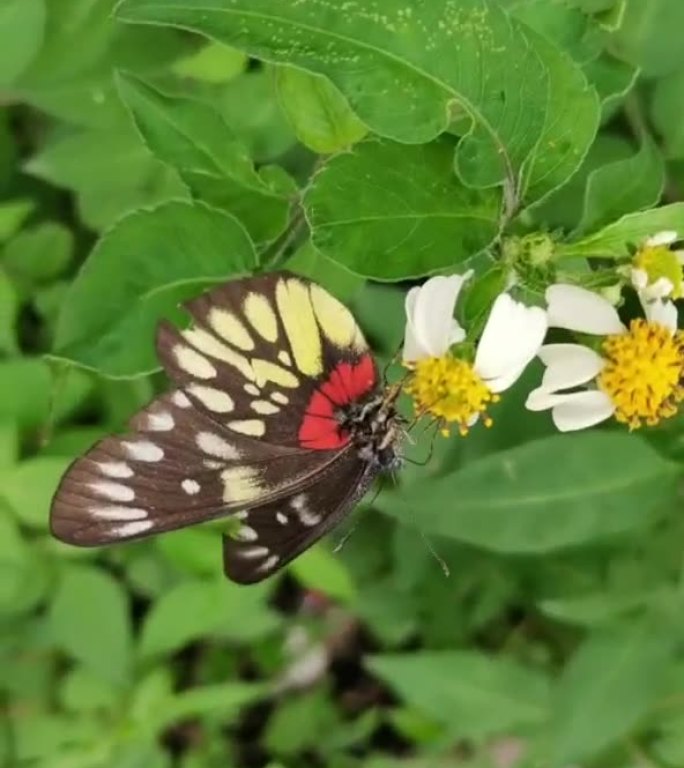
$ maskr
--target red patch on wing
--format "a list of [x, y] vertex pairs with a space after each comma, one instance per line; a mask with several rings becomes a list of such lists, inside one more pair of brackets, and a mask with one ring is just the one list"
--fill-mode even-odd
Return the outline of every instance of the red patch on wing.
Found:
[[312, 395], [305, 412], [298, 434], [301, 447], [323, 450], [331, 450], [341, 448], [349, 442], [349, 435], [340, 429], [334, 411], [339, 407], [357, 400], [372, 389], [376, 381], [375, 367], [371, 355], [364, 355], [356, 365], [343, 361], [333, 369], [328, 378]]

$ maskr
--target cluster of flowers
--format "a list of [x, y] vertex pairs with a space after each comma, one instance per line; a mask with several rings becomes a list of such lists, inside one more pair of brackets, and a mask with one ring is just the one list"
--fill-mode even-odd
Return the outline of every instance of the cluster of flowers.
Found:
[[[472, 274], [432, 277], [421, 286], [411, 289], [406, 298], [406, 325], [402, 360], [409, 371], [404, 390], [412, 397], [417, 414], [433, 416], [447, 435], [452, 424], [463, 434], [481, 418], [488, 427], [492, 422], [487, 408], [515, 383], [536, 355], [546, 367], [540, 384], [527, 396], [526, 407], [534, 411], [550, 410], [554, 425], [563, 432], [587, 428], [612, 417], [632, 429], [657, 423], [674, 415], [684, 397], [684, 331], [678, 330], [677, 310], [673, 300], [682, 296], [684, 253], [673, 248], [678, 233], [664, 231], [648, 239], [637, 251], [630, 265], [628, 279], [640, 300], [641, 316], [624, 325], [613, 303], [600, 294], [574, 284], [553, 284], [545, 292], [546, 307], [531, 307], [516, 301], [506, 291], [497, 297], [476, 343], [454, 317], [462, 290]], [[572, 342], [543, 343], [551, 327], [573, 333]]]

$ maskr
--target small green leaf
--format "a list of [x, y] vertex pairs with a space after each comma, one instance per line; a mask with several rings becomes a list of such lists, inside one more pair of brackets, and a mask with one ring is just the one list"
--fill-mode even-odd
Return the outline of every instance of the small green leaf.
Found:
[[650, 525], [662, 505], [672, 501], [677, 483], [677, 467], [663, 458], [645, 442], [629, 434], [593, 432], [573, 435], [556, 435], [483, 457], [448, 475], [415, 483], [396, 494], [382, 494], [376, 503], [382, 510], [399, 517], [402, 521], [427, 533], [453, 538], [499, 552], [537, 553], [580, 544]]
[[356, 589], [349, 572], [339, 558], [319, 545], [309, 550], [294, 561], [290, 566], [290, 570], [305, 588], [316, 590], [321, 592], [332, 598], [345, 602], [351, 602], [356, 595]]
[[353, 152], [336, 156], [316, 175], [304, 198], [314, 246], [326, 256], [358, 274], [378, 279], [395, 280], [424, 275], [447, 267], [455, 269], [467, 259], [486, 248], [498, 234], [501, 202], [500, 190], [473, 190], [461, 184], [449, 166], [453, 148], [449, 141], [443, 140], [429, 145], [406, 146], [387, 141], [368, 141], [357, 146]]
[[96, 369], [109, 376], [129, 377], [152, 371], [158, 366], [154, 350], [154, 334], [157, 322], [163, 316], [179, 316], [177, 308], [179, 302], [196, 294], [209, 285], [249, 271], [256, 263], [253, 246], [242, 226], [231, 216], [198, 203], [170, 202], [154, 209], [136, 212], [124, 218], [101, 239], [72, 285], [62, 308], [56, 333], [54, 356], [81, 366]]
[[35, 203], [30, 200], [19, 199], [0, 203], [0, 243], [10, 238], [16, 233], [33, 210]]
[[18, 351], [17, 328], [16, 326], [19, 309], [19, 299], [15, 287], [7, 275], [2, 269], [2, 265], [0, 262], [0, 353], [14, 354]]
[[171, 68], [176, 75], [195, 79], [203, 82], [216, 84], [226, 82], [244, 71], [248, 59], [245, 54], [235, 49], [217, 42], [210, 41], [197, 52], [182, 58], [173, 64]]
[[71, 260], [73, 248], [73, 233], [63, 225], [53, 222], [48, 222], [31, 229], [25, 230], [8, 242], [0, 258], [0, 266], [4, 267], [17, 283], [26, 287], [55, 280], [67, 269]]
[[552, 717], [549, 736], [552, 764], [556, 767], [592, 757], [604, 748], [630, 733], [666, 690], [668, 673], [673, 651], [673, 639], [659, 622], [642, 621], [631, 624], [618, 624], [591, 634], [581, 645], [563, 672], [551, 704]]
[[612, 259], [629, 257], [631, 253], [628, 246], [641, 244], [646, 238], [664, 230], [673, 230], [679, 233], [684, 233], [684, 203], [673, 203], [662, 207], [627, 215], [599, 231], [576, 242], [562, 243], [557, 244], [557, 256], [562, 257], [579, 256], [596, 257]]
[[25, 525], [45, 531], [48, 525], [49, 509], [51, 499], [63, 474], [70, 463], [68, 458], [38, 457], [26, 460], [10, 468], [0, 471], [0, 498], [4, 498]]
[[156, 729], [161, 732], [176, 722], [203, 717], [212, 716], [219, 720], [223, 726], [240, 714], [241, 709], [261, 698], [268, 692], [265, 686], [255, 683], [230, 682], [193, 688], [173, 696], [161, 702], [154, 716]]
[[276, 72], [276, 87], [281, 106], [291, 123], [299, 140], [306, 146], [320, 154], [331, 154], [349, 147], [361, 139], [367, 132], [367, 128], [350, 109], [348, 103], [336, 87], [325, 77], [291, 67], [277, 67]]
[[131, 625], [127, 595], [122, 586], [104, 571], [85, 566], [70, 565], [62, 571], [55, 596], [49, 611], [50, 629], [55, 643], [93, 673], [105, 680], [118, 684], [124, 683], [129, 675], [131, 659]]
[[9, 86], [26, 67], [37, 53], [43, 41], [43, 37], [46, 12], [44, 0], [4, 0], [0, 10], [0, 39], [4, 42], [0, 49], [0, 88]]
[[348, 303], [352, 297], [356, 295], [365, 282], [361, 277], [345, 269], [335, 262], [327, 258], [317, 251], [310, 241], [306, 241], [286, 262], [285, 268], [310, 279], [320, 284], [344, 303]]
[[543, 723], [547, 716], [548, 696], [548, 683], [542, 675], [503, 658], [490, 657], [474, 651], [423, 651], [419, 654], [380, 655], [369, 658], [366, 665], [397, 693], [404, 702], [428, 715], [439, 723], [446, 725], [453, 737], [479, 738], [506, 732], [513, 729]]
[[666, 155], [671, 158], [684, 158], [684, 70], [673, 73], [670, 77], [659, 79], [654, 85], [654, 94], [651, 106], [651, 114], [654, 126], [662, 138]]
[[189, 99], [168, 97], [137, 78], [120, 74], [118, 80], [120, 94], [130, 110], [136, 125], [147, 146], [162, 161], [174, 167], [198, 198], [227, 211], [239, 218], [256, 241], [270, 240], [282, 231], [287, 221], [289, 206], [289, 196], [296, 190], [284, 172], [275, 175], [267, 171], [256, 172], [245, 147], [237, 139], [220, 114], [207, 104]]
[[593, 231], [612, 222], [620, 216], [655, 205], [659, 200], [665, 180], [665, 168], [662, 156], [657, 146], [651, 138], [646, 136], [639, 151], [629, 158], [611, 163], [593, 171], [589, 176], [585, 193], [583, 214], [577, 228], [579, 234]]

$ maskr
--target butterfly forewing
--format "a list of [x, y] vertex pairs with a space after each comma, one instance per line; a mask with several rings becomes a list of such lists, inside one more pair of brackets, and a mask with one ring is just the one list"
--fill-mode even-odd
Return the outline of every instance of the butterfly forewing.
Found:
[[284, 272], [229, 282], [185, 304], [193, 323], [185, 331], [161, 322], [156, 345], [161, 363], [178, 389], [157, 399], [131, 419], [129, 435], [105, 438], [71, 466], [58, 488], [51, 511], [51, 528], [57, 537], [70, 543], [89, 546], [148, 535], [235, 513], [242, 521], [238, 540], [228, 540], [225, 550], [227, 575], [241, 582], [256, 581], [272, 573], [326, 532], [349, 508], [372, 474], [340, 427], [337, 409], [371, 392], [377, 385], [377, 371], [363, 336], [349, 311], [318, 285]]

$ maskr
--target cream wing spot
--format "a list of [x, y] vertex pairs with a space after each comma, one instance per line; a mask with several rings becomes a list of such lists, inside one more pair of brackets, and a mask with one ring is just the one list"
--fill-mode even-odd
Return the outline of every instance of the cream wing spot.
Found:
[[308, 527], [312, 527], [320, 523], [322, 516], [319, 514], [313, 513], [308, 507], [306, 494], [299, 494], [290, 500], [290, 505], [295, 511], [302, 525]]
[[249, 351], [254, 349], [254, 341], [241, 321], [233, 314], [225, 310], [214, 307], [210, 311], [208, 317], [209, 324], [216, 333], [230, 343], [242, 350]]
[[88, 485], [94, 492], [113, 501], [122, 502], [131, 502], [135, 497], [135, 493], [133, 489], [123, 484], [104, 481], [91, 483]]
[[172, 414], [167, 411], [160, 411], [147, 414], [145, 426], [147, 430], [154, 431], [168, 431], [172, 430], [175, 424]]
[[288, 388], [295, 388], [299, 386], [299, 381], [295, 375], [283, 367], [269, 361], [255, 358], [252, 362], [253, 369], [256, 375], [256, 384], [263, 387], [269, 381], [281, 386]]
[[174, 346], [172, 352], [179, 367], [186, 372], [197, 378], [205, 380], [215, 378], [217, 374], [216, 369], [208, 359], [193, 349], [184, 345], [179, 344]]
[[253, 542], [257, 540], [258, 536], [257, 531], [253, 528], [247, 525], [242, 525], [234, 535], [239, 540], [245, 542]]
[[[231, 349], [219, 341], [211, 333], [195, 328], [180, 332], [182, 336], [194, 347], [202, 353], [228, 364], [235, 368], [248, 380], [254, 380], [255, 376], [254, 371], [247, 358], [243, 355]], [[196, 376], [203, 379], [214, 378], [207, 376]]]
[[263, 492], [263, 487], [259, 481], [260, 477], [260, 473], [257, 469], [247, 466], [227, 468], [221, 472], [221, 477], [224, 487], [223, 498], [226, 503], [238, 503], [249, 502], [260, 497]]
[[257, 413], [263, 415], [269, 415], [274, 414], [280, 411], [279, 406], [273, 404], [265, 400], [255, 400], [250, 403], [250, 408]]
[[226, 413], [231, 412], [234, 408], [234, 401], [227, 392], [211, 387], [195, 384], [193, 384], [187, 387], [187, 392], [198, 400], [209, 410], [215, 413]]
[[319, 331], [307, 286], [299, 280], [293, 279], [281, 279], [276, 285], [276, 301], [297, 369], [307, 376], [318, 376], [323, 370], [322, 347]]
[[200, 492], [201, 488], [200, 484], [195, 480], [190, 478], [186, 478], [181, 482], [181, 486], [184, 492], [189, 495], [195, 495]]
[[89, 511], [95, 518], [114, 521], [122, 521], [143, 519], [147, 517], [147, 510], [139, 508], [115, 505], [109, 505], [101, 507], [90, 507]]
[[329, 293], [319, 286], [311, 284], [310, 289], [311, 300], [317, 320], [324, 334], [329, 341], [336, 346], [342, 348], [352, 347], [358, 351], [367, 350], [367, 345], [358, 325], [350, 311], [340, 302]]
[[246, 559], [256, 559], [265, 557], [269, 555], [270, 551], [267, 547], [261, 546], [254, 546], [252, 547], [247, 547], [237, 551], [239, 555]]
[[272, 343], [276, 341], [278, 336], [278, 327], [276, 315], [270, 303], [266, 297], [261, 294], [250, 292], [246, 297], [243, 306], [243, 311], [248, 321], [261, 337], [267, 341]]
[[236, 420], [228, 422], [227, 425], [230, 429], [238, 433], [253, 437], [262, 437], [265, 433], [265, 425], [263, 420], [251, 419], [246, 420]]
[[275, 565], [279, 562], [280, 558], [278, 555], [272, 555], [261, 564], [255, 569], [259, 572], [266, 572], [272, 570]]
[[282, 512], [277, 510], [276, 515], [276, 520], [282, 525], [287, 525], [289, 522], [289, 518]]
[[278, 354], [278, 360], [284, 365], [290, 367], [292, 363], [291, 357], [287, 351], [281, 350]]
[[178, 390], [172, 394], [171, 399], [174, 404], [179, 408], [186, 409], [191, 407], [191, 402], [183, 392]]
[[148, 530], [153, 526], [153, 522], [149, 520], [137, 520], [125, 524], [112, 529], [112, 535], [122, 537], [133, 536]]
[[282, 393], [277, 391], [273, 391], [270, 396], [273, 401], [282, 405], [289, 404], [289, 398]]
[[122, 441], [122, 445], [131, 459], [138, 461], [151, 463], [161, 461], [164, 457], [164, 452], [161, 447], [150, 441]]
[[213, 433], [202, 431], [195, 436], [195, 440], [196, 444], [205, 454], [225, 460], [235, 460], [240, 458], [240, 452], [232, 445], [219, 436]]
[[258, 387], [253, 384], [248, 383], [243, 386], [244, 391], [249, 394], [257, 398], [261, 393]]
[[109, 478], [124, 479], [132, 477], [134, 473], [132, 468], [127, 463], [123, 462], [112, 461], [110, 462], [96, 462], [101, 472]]

